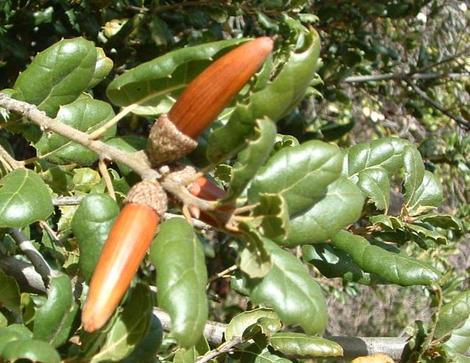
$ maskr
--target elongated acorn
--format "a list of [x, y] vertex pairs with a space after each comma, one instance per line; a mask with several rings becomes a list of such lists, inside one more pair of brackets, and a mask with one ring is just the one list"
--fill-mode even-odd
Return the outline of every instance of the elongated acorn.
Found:
[[[200, 211], [196, 206], [190, 206], [190, 211], [192, 216], [218, 228], [223, 227], [228, 220], [235, 208], [235, 204], [226, 204], [213, 211], [208, 212]], [[204, 176], [201, 176], [189, 186], [190, 193], [199, 198], [211, 201], [224, 198], [226, 196], [226, 192]]]
[[273, 40], [268, 37], [260, 37], [245, 43], [224, 55], [209, 66], [189, 84], [172, 108], [168, 114], [163, 114], [153, 125], [149, 135], [149, 143], [147, 151], [151, 162], [156, 166], [165, 162], [177, 160], [192, 151], [198, 144], [194, 141], [202, 133], [258, 70], [269, 55], [273, 48]]
[[112, 315], [128, 288], [153, 239], [161, 216], [166, 212], [167, 200], [166, 194], [157, 182], [143, 181], [134, 186], [129, 192], [124, 205], [117, 218], [106, 241], [91, 279], [87, 299], [82, 312], [82, 323], [85, 331], [92, 332], [102, 327]]
[[202, 132], [218, 115], [249, 80], [260, 67], [272, 51], [273, 47], [273, 40], [268, 37], [259, 37], [240, 46], [229, 52], [214, 62], [191, 82], [168, 113], [169, 118], [181, 132], [195, 140]]

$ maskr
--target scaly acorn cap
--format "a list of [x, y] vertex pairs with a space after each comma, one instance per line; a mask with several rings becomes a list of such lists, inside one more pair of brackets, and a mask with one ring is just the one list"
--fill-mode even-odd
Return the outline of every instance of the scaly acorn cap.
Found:
[[134, 185], [131, 189], [130, 189], [124, 202], [125, 203], [132, 203], [145, 205], [150, 207], [157, 213], [159, 217], [163, 216], [167, 209], [168, 201], [167, 195], [166, 193], [157, 181], [149, 180], [144, 180]]

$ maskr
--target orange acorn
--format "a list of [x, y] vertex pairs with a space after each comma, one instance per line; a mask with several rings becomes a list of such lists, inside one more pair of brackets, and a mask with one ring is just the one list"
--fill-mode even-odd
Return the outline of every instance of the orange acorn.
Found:
[[[223, 205], [219, 208], [213, 211], [201, 212], [197, 207], [191, 206], [190, 211], [193, 216], [194, 217], [203, 221], [210, 225], [218, 228], [222, 227], [226, 224], [235, 208], [235, 204], [226, 204], [228, 205]], [[226, 195], [225, 191], [217, 186], [211, 181], [202, 175], [193, 183], [188, 188], [191, 194], [199, 198], [211, 201], [224, 198]]]
[[207, 126], [211, 123], [261, 66], [273, 49], [273, 40], [268, 37], [260, 37], [241, 45], [218, 59], [208, 67], [189, 84], [170, 111], [168, 117], [182, 133], [194, 139], [198, 137]]
[[137, 184], [130, 190], [125, 204], [117, 218], [102, 251], [90, 283], [87, 299], [82, 312], [82, 323], [85, 331], [92, 332], [102, 327], [112, 315], [128, 288], [153, 239], [159, 222], [166, 209], [167, 198], [165, 193], [156, 182], [144, 181]]

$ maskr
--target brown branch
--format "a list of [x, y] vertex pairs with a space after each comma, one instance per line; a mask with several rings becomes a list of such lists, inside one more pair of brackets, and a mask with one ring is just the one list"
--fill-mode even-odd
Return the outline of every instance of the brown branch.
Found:
[[0, 256], [0, 269], [6, 273], [14, 278], [17, 282], [19, 286], [21, 291], [36, 293], [42, 293], [46, 292], [46, 288], [43, 280], [41, 276], [35, 269], [33, 265], [24, 261], [22, 261], [12, 256]]
[[[361, 356], [371, 355], [377, 353], [385, 353], [395, 360], [399, 360], [407, 343], [407, 339], [399, 337], [359, 337], [337, 336], [325, 336], [325, 338], [334, 341], [342, 346], [345, 358], [350, 359]], [[224, 336], [227, 325], [225, 324], [213, 321], [207, 321], [204, 330], [204, 336], [208, 342], [214, 345], [219, 345], [223, 343]], [[171, 320], [168, 314], [161, 309], [155, 308], [153, 314], [161, 321], [163, 329], [166, 331], [171, 331]], [[198, 362], [205, 362], [208, 360], [202, 360]], [[217, 352], [216, 350], [210, 352]]]
[[470, 73], [450, 73], [431, 72], [427, 73], [390, 73], [370, 75], [360, 75], [347, 77], [342, 80], [342, 82], [347, 83], [355, 83], [372, 82], [388, 80], [402, 80], [406, 79], [423, 80], [440, 78], [445, 79], [457, 79], [470, 77]]
[[470, 130], [470, 122], [459, 116], [453, 114], [447, 110], [441, 105], [439, 103], [428, 96], [425, 91], [424, 91], [411, 81], [407, 79], [403, 80], [417, 93], [420, 97], [442, 113], [453, 120], [462, 128], [466, 130]]
[[13, 238], [16, 242], [22, 251], [30, 261], [38, 273], [42, 278], [45, 283], [48, 283], [50, 279], [54, 272], [47, 262], [44, 258], [34, 246], [31, 241], [27, 239], [25, 235], [17, 228], [11, 228], [7, 231]]
[[0, 92], [0, 106], [8, 110], [19, 114], [36, 124], [43, 130], [49, 130], [57, 133], [92, 150], [102, 157], [123, 163], [128, 166], [137, 173], [144, 179], [156, 179], [160, 176], [158, 172], [150, 167], [146, 160], [133, 154], [127, 153], [106, 144], [99, 140], [93, 140], [85, 133], [49, 117], [35, 106], [25, 102], [16, 100]]

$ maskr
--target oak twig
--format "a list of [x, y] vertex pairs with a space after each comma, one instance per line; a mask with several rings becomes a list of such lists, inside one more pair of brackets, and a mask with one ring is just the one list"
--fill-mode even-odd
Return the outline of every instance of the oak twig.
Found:
[[33, 265], [24, 261], [18, 259], [12, 256], [0, 256], [0, 269], [6, 273], [14, 278], [17, 282], [19, 286], [21, 291], [36, 293], [42, 293], [46, 292], [46, 288], [42, 277], [36, 270]]
[[[371, 355], [377, 353], [385, 353], [395, 360], [399, 360], [407, 343], [407, 339], [400, 337], [359, 337], [337, 336], [325, 336], [325, 338], [334, 341], [343, 347], [344, 354], [344, 358], [348, 359], [352, 359], [359, 356]], [[214, 345], [219, 345], [223, 343], [224, 336], [227, 325], [222, 323], [211, 321], [207, 321], [204, 330], [204, 336], [208, 342]], [[171, 320], [168, 314], [161, 309], [155, 308], [153, 314], [161, 321], [163, 329], [166, 331], [171, 331]], [[220, 352], [216, 356], [229, 351], [235, 347], [240, 342], [233, 342], [234, 346], [229, 346], [227, 351], [221, 352], [216, 349], [210, 352]], [[206, 362], [209, 360], [199, 360], [199, 363]], [[202, 359], [209, 355], [205, 355]]]
[[0, 106], [10, 111], [17, 113], [31, 121], [37, 125], [43, 130], [49, 130], [66, 137], [70, 140], [78, 143], [97, 153], [101, 157], [120, 162], [128, 166], [144, 179], [156, 179], [160, 177], [159, 173], [156, 170], [152, 169], [146, 160], [112, 147], [99, 140], [94, 140], [90, 138], [88, 134], [60, 122], [47, 116], [44, 112], [39, 110], [36, 106], [22, 101], [16, 100], [0, 92]]
[[409, 80], [405, 79], [405, 81], [420, 97], [442, 113], [453, 120], [461, 127], [466, 130], [470, 130], [470, 122], [458, 116], [453, 114], [447, 110], [441, 105], [430, 97], [420, 88], [413, 82]]
[[52, 269], [44, 258], [34, 246], [31, 241], [27, 239], [25, 235], [17, 228], [11, 228], [7, 231], [13, 238], [32, 264], [45, 283], [48, 283], [53, 273]]

